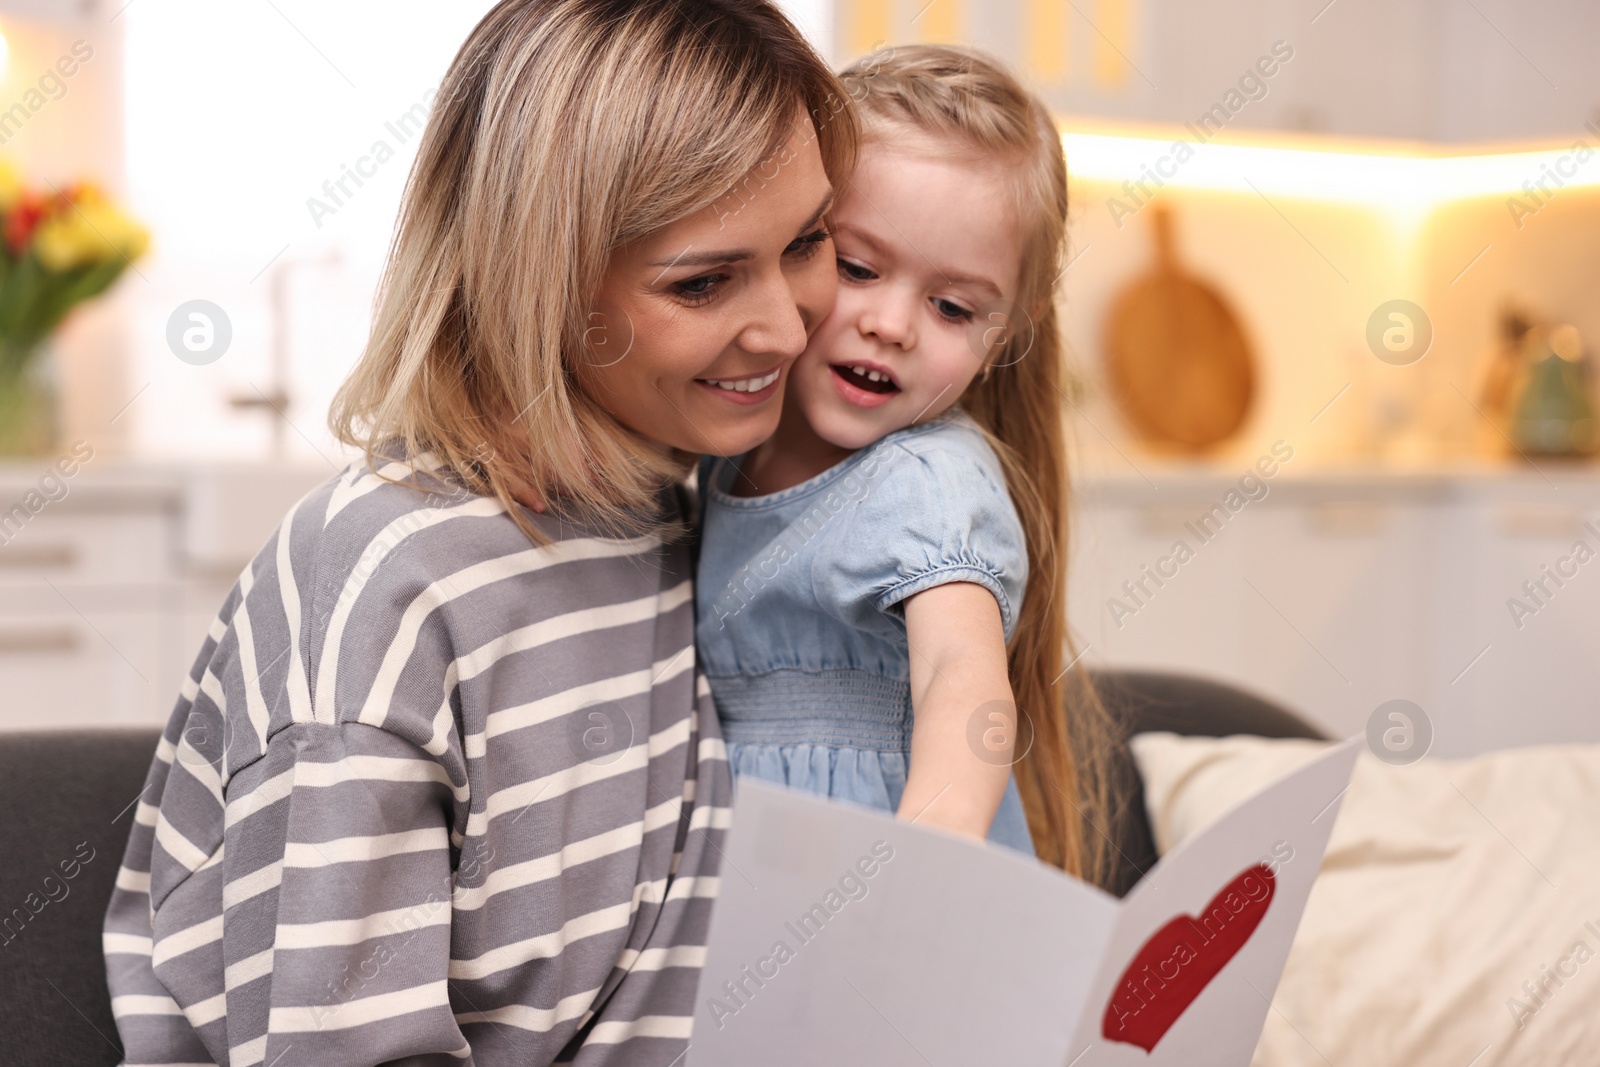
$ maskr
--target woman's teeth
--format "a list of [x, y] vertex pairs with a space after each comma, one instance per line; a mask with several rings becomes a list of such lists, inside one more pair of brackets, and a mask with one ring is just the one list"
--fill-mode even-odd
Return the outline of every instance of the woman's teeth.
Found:
[[725, 380], [703, 379], [706, 383], [728, 391], [743, 392], [754, 392], [765, 388], [777, 380], [782, 370], [776, 370], [758, 378], [750, 378], [734, 380]]

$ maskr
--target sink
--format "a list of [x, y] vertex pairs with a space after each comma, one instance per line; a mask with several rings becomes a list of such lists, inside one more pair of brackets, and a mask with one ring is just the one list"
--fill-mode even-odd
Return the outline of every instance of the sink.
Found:
[[262, 548], [292, 506], [313, 489], [337, 473], [330, 464], [320, 461], [257, 462], [253, 461], [219, 461], [213, 464], [190, 466], [183, 471], [184, 494], [182, 541], [187, 566], [197, 571], [227, 575], [237, 574]]

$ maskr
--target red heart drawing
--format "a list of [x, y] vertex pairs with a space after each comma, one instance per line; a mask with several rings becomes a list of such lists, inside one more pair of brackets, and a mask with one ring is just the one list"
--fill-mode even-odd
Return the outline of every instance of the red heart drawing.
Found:
[[1150, 1052], [1179, 1017], [1248, 940], [1265, 915], [1275, 892], [1275, 876], [1269, 867], [1261, 863], [1242, 872], [1218, 892], [1202, 911], [1200, 919], [1186, 914], [1173, 918], [1147, 939], [1117, 981], [1103, 1017], [1102, 1034], [1107, 1040], [1131, 1044]]

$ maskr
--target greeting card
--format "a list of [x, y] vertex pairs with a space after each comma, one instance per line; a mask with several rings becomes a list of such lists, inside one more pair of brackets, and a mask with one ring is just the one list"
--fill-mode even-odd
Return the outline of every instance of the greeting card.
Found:
[[739, 781], [686, 1063], [692, 1067], [770, 1067], [871, 1064], [877, 1067], [990, 1064], [1051, 1067], [1246, 1066], [1254, 1050], [1355, 761], [1358, 741], [1340, 745], [1247, 799], [1165, 856], [1122, 900], [1010, 851], [747, 778]]

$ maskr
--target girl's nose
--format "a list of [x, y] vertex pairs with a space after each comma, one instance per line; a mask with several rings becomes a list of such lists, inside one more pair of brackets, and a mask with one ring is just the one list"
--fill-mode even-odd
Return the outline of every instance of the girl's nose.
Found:
[[862, 333], [885, 344], [906, 348], [911, 347], [915, 340], [913, 301], [904, 297], [887, 297], [874, 302], [873, 306], [860, 317], [860, 328]]

